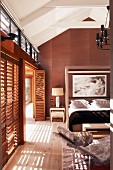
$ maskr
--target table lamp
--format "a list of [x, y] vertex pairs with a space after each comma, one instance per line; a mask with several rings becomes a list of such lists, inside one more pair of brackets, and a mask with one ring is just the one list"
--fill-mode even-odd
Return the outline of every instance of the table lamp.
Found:
[[56, 96], [56, 107], [60, 107], [60, 100], [59, 96], [63, 96], [64, 95], [63, 90], [63, 88], [52, 88], [52, 96]]

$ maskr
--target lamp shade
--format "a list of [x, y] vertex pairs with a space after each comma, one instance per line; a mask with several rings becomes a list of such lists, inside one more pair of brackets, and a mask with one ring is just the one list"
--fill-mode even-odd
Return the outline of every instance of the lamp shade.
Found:
[[52, 88], [52, 96], [60, 96], [64, 95], [63, 90], [63, 88]]

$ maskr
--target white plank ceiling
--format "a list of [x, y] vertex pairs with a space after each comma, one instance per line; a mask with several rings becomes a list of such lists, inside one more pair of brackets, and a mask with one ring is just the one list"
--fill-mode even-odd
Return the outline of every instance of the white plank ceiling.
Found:
[[[100, 24], [105, 24], [107, 13], [108, 12], [106, 7], [109, 5], [109, 0], [2, 0], [3, 3], [16, 21], [19, 26], [23, 31], [31, 43], [36, 47], [37, 47], [65, 31], [71, 28], [100, 28]], [[82, 21], [88, 18], [92, 18], [90, 19], [94, 21]]]

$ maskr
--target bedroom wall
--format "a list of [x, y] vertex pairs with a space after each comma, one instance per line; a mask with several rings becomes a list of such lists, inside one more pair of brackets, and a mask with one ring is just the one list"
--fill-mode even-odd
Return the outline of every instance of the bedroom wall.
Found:
[[[64, 85], [65, 79], [65, 66], [88, 66], [86, 67], [93, 66], [110, 66], [110, 51], [108, 50], [101, 50], [97, 49], [95, 38], [96, 34], [98, 31], [98, 29], [70, 29], [42, 45], [38, 48], [40, 52], [39, 57], [39, 59], [41, 62], [40, 68], [46, 70], [46, 116], [49, 116], [49, 109], [55, 101], [55, 99], [51, 94], [51, 91], [52, 87], [63, 87], [65, 91], [65, 83]], [[64, 96], [59, 98], [62, 100], [60, 101], [63, 106], [65, 102], [64, 100]], [[52, 104], [51, 99], [53, 99], [54, 101]]]

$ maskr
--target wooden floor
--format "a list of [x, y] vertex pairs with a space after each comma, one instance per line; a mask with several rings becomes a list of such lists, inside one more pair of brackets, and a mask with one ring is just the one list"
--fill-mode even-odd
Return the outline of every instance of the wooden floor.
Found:
[[[26, 118], [27, 122], [26, 127], [26, 143], [23, 145], [19, 146], [15, 153], [13, 155], [10, 159], [7, 164], [3, 169], [4, 170], [62, 170], [62, 154], [63, 148], [67, 148], [67, 141], [65, 140], [57, 134], [57, 128], [58, 126], [62, 126], [64, 127], [66, 126], [65, 123], [61, 122], [50, 122], [49, 120], [47, 121], [37, 121], [35, 122], [33, 118], [32, 108], [32, 103], [28, 105], [26, 110], [28, 110], [26, 114]], [[95, 168], [95, 170], [99, 170], [101, 169]], [[109, 170], [107, 169], [103, 169], [103, 168], [100, 170]]]
[[[62, 126], [65, 127], [65, 123], [61, 122], [50, 122], [49, 120], [47, 121], [40, 121], [35, 122], [30, 116], [29, 118], [27, 118], [26, 132], [27, 132], [26, 138], [27, 142], [23, 145], [19, 146], [15, 153], [14, 154], [10, 159], [7, 164], [3, 169], [4, 170], [62, 170], [62, 154], [63, 148], [69, 148], [68, 144], [67, 146], [67, 141], [60, 137], [57, 132], [57, 128], [58, 126]], [[93, 169], [92, 167], [91, 170], [110, 170], [109, 169], [109, 167], [105, 168], [107, 167], [96, 167]], [[80, 170], [82, 168], [78, 169]]]
[[44, 121], [38, 122], [40, 121], [34, 122], [32, 118], [28, 118], [27, 123], [27, 128], [26, 126], [27, 133], [26, 137], [27, 143], [26, 141], [25, 145], [20, 146], [11, 158], [7, 164], [3, 169], [4, 170], [35, 170], [39, 169], [40, 170], [62, 170], [62, 148], [65, 144], [61, 138], [57, 136], [55, 132], [57, 132], [57, 126], [64, 126], [65, 128], [65, 123], [61, 122], [56, 122]]

